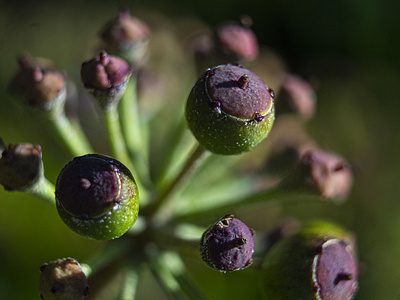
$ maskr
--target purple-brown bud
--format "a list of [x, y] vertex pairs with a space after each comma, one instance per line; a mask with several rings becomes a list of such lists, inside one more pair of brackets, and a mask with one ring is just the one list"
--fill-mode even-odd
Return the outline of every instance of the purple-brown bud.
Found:
[[299, 115], [305, 119], [309, 119], [313, 116], [315, 112], [316, 100], [316, 95], [314, 90], [310, 83], [306, 80], [301, 77], [296, 75], [292, 75], [288, 74], [282, 79], [280, 91], [276, 103], [277, 109], [277, 113], [293, 113]]
[[131, 16], [128, 10], [121, 10], [118, 17], [108, 23], [101, 32], [101, 37], [105, 44], [106, 50], [110, 53], [122, 57], [128, 61], [135, 64], [142, 59], [146, 51], [147, 45], [150, 35], [150, 30], [147, 25], [138, 19]]
[[9, 144], [7, 148], [3, 150], [0, 156], [0, 182], [6, 190], [12, 191], [17, 190], [23, 190], [32, 186], [43, 176], [42, 150], [40, 146], [27, 143], [21, 143], [19, 144]]
[[109, 55], [106, 52], [102, 51], [93, 59], [83, 63], [81, 69], [81, 78], [84, 85], [93, 95], [99, 103], [104, 110], [117, 104], [125, 90], [128, 81], [132, 73], [132, 70], [128, 63], [121, 58]]
[[27, 105], [47, 111], [59, 106], [63, 105], [66, 97], [66, 76], [54, 70], [46, 60], [34, 59], [27, 55], [23, 55], [18, 58], [18, 61], [20, 68], [10, 83], [10, 91], [20, 97]]
[[41, 273], [39, 283], [40, 297], [45, 300], [83, 300], [89, 293], [89, 288], [86, 277], [79, 264], [74, 258], [66, 258], [64, 259], [60, 259], [47, 263], [43, 264], [40, 268]]
[[311, 150], [303, 155], [301, 162], [301, 168], [305, 177], [306, 183], [311, 187], [317, 190], [320, 195], [325, 199], [332, 199], [341, 200], [346, 199], [351, 190], [353, 179], [353, 173], [347, 161], [337, 154], [320, 150]]
[[221, 54], [229, 59], [229, 61], [235, 62], [246, 61], [252, 61], [256, 59], [259, 53], [259, 49], [257, 39], [253, 31], [249, 28], [243, 26], [243, 25], [235, 23], [228, 23], [230, 24], [225, 24], [216, 28], [214, 32], [214, 35], [217, 49]]
[[239, 270], [249, 266], [252, 264], [252, 257], [254, 250], [254, 238], [253, 240], [254, 231], [246, 226], [244, 223], [237, 219], [232, 215], [226, 215], [213, 225], [211, 226], [203, 233], [200, 246], [201, 255], [203, 260], [211, 267], [222, 272]]

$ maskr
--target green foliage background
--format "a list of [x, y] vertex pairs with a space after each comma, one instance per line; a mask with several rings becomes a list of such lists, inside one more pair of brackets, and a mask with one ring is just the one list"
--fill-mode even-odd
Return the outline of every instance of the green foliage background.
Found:
[[[356, 299], [398, 299], [400, 295], [398, 288], [400, 273], [399, 257], [400, 253], [400, 203], [398, 199], [400, 191], [400, 141], [397, 131], [400, 125], [398, 96], [400, 91], [400, 22], [398, 17], [400, 2], [393, 0], [290, 1], [286, 0], [261, 1], [150, 1], [146, 2], [122, 1], [72, 1], [67, 2], [0, 2], [0, 136], [8, 143], [29, 142], [42, 145], [46, 175], [53, 183], [61, 167], [70, 159], [46, 133], [46, 127], [12, 102], [6, 91], [7, 84], [17, 67], [15, 56], [26, 50], [33, 55], [54, 59], [59, 70], [65, 70], [70, 78], [78, 83], [80, 63], [90, 57], [94, 48], [93, 38], [105, 21], [113, 18], [120, 7], [126, 7], [143, 19], [165, 19], [169, 27], [174, 19], [182, 26], [186, 20], [195, 19], [212, 25], [247, 14], [252, 17], [260, 43], [273, 49], [284, 58], [294, 73], [309, 75], [318, 79], [318, 97], [317, 114], [308, 126], [310, 132], [323, 147], [339, 152], [356, 166], [355, 185], [349, 200], [341, 206], [325, 203], [290, 204], [277, 208], [271, 206], [267, 216], [251, 211], [243, 217], [255, 220], [257, 230], [268, 230], [280, 217], [290, 216], [305, 220], [321, 217], [334, 219], [354, 232], [357, 238], [360, 263], [360, 289]], [[8, 193], [0, 189], [0, 294], [2, 299], [39, 299], [37, 286], [40, 264], [54, 259], [70, 256], [83, 260], [102, 246], [101, 242], [88, 241], [69, 231], [61, 221], [54, 209], [32, 197], [17, 193]], [[257, 299], [261, 295], [254, 288], [258, 275], [251, 268], [224, 276], [212, 271], [194, 258], [188, 262], [190, 273], [213, 300], [230, 295], [230, 299]], [[161, 299], [165, 297], [152, 280], [144, 280], [139, 292], [139, 299], [148, 299], [150, 291], [154, 298]]]

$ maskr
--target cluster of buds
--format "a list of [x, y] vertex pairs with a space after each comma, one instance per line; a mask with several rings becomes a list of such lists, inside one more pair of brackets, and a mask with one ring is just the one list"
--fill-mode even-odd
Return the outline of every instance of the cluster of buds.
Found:
[[[85, 89], [93, 96], [104, 115], [112, 156], [97, 153], [85, 144], [86, 138], [83, 132], [72, 135], [70, 130], [59, 131], [74, 157], [62, 167], [54, 185], [44, 178], [41, 146], [25, 143], [5, 145], [0, 139], [0, 183], [9, 191], [30, 192], [48, 199], [55, 205], [62, 222], [75, 233], [93, 240], [112, 240], [119, 252], [97, 269], [98, 275], [108, 276], [110, 266], [123, 269], [128, 285], [137, 282], [138, 266], [146, 262], [166, 289], [179, 298], [204, 298], [186, 276], [184, 265], [177, 254], [173, 256], [177, 263], [163, 262], [163, 258], [183, 245], [191, 244], [175, 230], [190, 213], [180, 210], [176, 202], [185, 202], [185, 189], [198, 182], [190, 179], [207, 171], [207, 160], [200, 158], [238, 155], [252, 151], [255, 147], [266, 153], [264, 145], [270, 143], [276, 154], [269, 156], [263, 153], [263, 168], [276, 167], [292, 173], [279, 179], [273, 191], [317, 195], [337, 204], [348, 198], [354, 176], [346, 160], [335, 153], [321, 150], [314, 143], [294, 143], [280, 121], [284, 113], [296, 116], [296, 126], [310, 119], [315, 114], [316, 94], [309, 82], [292, 73], [277, 80], [276, 92], [267, 84], [265, 79], [252, 71], [250, 62], [256, 62], [260, 51], [256, 37], [250, 28], [251, 23], [248, 18], [243, 18], [240, 23], [226, 23], [213, 29], [208, 51], [202, 51], [204, 62], [219, 62], [208, 67], [193, 85], [185, 103], [180, 103], [183, 114], [178, 116], [191, 133], [186, 136], [174, 126], [170, 146], [148, 151], [146, 131], [154, 130], [151, 117], [163, 113], [141, 115], [136, 104], [136, 82], [144, 64], [150, 32], [146, 24], [130, 15], [128, 11], [121, 11], [119, 15], [101, 30], [102, 51], [81, 65], [80, 78]], [[346, 231], [332, 224], [320, 223], [302, 227], [295, 222], [295, 230], [290, 226], [269, 234], [269, 245], [264, 250], [263, 266], [256, 261], [257, 249], [255, 231], [232, 214], [227, 214], [206, 229], [206, 224], [202, 224], [202, 234], [197, 235], [196, 242], [200, 258], [211, 268], [222, 273], [241, 270], [256, 264], [268, 299], [317, 299], [321, 300], [352, 299], [358, 288], [358, 274], [354, 240], [350, 238]], [[64, 111], [66, 76], [57, 72], [46, 62], [25, 56], [19, 59], [20, 69], [10, 84], [11, 90], [28, 104], [47, 112], [57, 111], [52, 119], [59, 130], [65, 126]], [[80, 265], [74, 258], [53, 261], [40, 267], [40, 294], [43, 299], [83, 299], [89, 294], [88, 281]], [[213, 215], [225, 208], [236, 213], [236, 205], [268, 200], [268, 188], [253, 190], [258, 181], [237, 168], [238, 176], [246, 177], [251, 195], [228, 202], [216, 200], [212, 203], [200, 193], [193, 196], [205, 207], [193, 209], [195, 215], [205, 213]], [[185, 151], [173, 162], [174, 155], [166, 155], [166, 169], [156, 174], [148, 156], [182, 151], [184, 144], [194, 145], [193, 151]], [[237, 174], [227, 176], [219, 182], [207, 173], [206, 185], [225, 189], [230, 198], [237, 196], [226, 187]], [[122, 123], [119, 119], [120, 110], [129, 116]], [[134, 129], [138, 139], [130, 143]], [[282, 143], [281, 135], [291, 141]], [[139, 192], [142, 198], [139, 215]], [[139, 218], [139, 225], [131, 229]], [[125, 106], [118, 111], [119, 103]], [[124, 93], [129, 86], [131, 93]], [[164, 180], [157, 181], [157, 175]], [[74, 147], [81, 142], [82, 147]], [[239, 62], [250, 66], [244, 67]]]

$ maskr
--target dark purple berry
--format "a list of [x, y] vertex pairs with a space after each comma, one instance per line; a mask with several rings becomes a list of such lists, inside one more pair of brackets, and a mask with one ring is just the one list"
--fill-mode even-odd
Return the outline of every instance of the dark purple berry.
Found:
[[232, 215], [227, 215], [208, 228], [203, 234], [201, 241], [200, 249], [203, 260], [211, 267], [222, 272], [239, 270], [252, 264], [252, 257], [254, 249], [254, 238], [253, 240], [254, 231], [246, 226], [244, 223], [237, 219]]
[[58, 211], [63, 221], [74, 231], [84, 236], [95, 239], [112, 239], [120, 236], [126, 232], [133, 224], [136, 220], [138, 213], [138, 193], [136, 185], [131, 173], [126, 167], [116, 160], [102, 155], [90, 154], [81, 157], [77, 157], [66, 165], [60, 173], [57, 180], [56, 187], [56, 201]]

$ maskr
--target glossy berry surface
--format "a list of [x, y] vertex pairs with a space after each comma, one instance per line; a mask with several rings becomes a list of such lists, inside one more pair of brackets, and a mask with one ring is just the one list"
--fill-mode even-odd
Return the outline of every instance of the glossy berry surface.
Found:
[[252, 264], [252, 257], [254, 249], [254, 238], [253, 240], [254, 231], [246, 226], [244, 223], [237, 219], [232, 215], [226, 215], [213, 225], [206, 230], [202, 236], [200, 249], [203, 260], [211, 267], [222, 272], [239, 270], [249, 266]]
[[135, 181], [130, 171], [122, 164], [116, 160], [103, 155], [89, 154], [88, 155], [77, 157], [67, 164], [60, 173], [56, 185], [56, 199], [58, 212], [66, 225], [79, 234], [90, 238], [103, 240], [117, 238], [126, 232], [133, 224], [136, 220], [138, 213], [138, 193]]
[[271, 91], [265, 83], [254, 73], [241, 67], [232, 65], [221, 65], [206, 71], [204, 75], [197, 81], [188, 98], [186, 106], [186, 116], [189, 127], [200, 144], [213, 153], [227, 155], [238, 154], [249, 151], [266, 138], [271, 129], [274, 119], [274, 104]]

